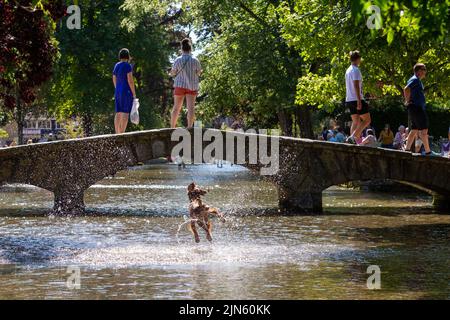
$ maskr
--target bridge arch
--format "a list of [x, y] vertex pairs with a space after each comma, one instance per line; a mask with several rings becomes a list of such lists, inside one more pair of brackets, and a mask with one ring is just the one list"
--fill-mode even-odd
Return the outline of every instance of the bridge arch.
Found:
[[[391, 194], [396, 201], [410, 201], [418, 196], [419, 196], [430, 205], [435, 204], [434, 201], [439, 195], [432, 191], [416, 184], [388, 179], [379, 180], [361, 181], [360, 180], [354, 181], [348, 181], [342, 184], [330, 186], [323, 191], [324, 196], [325, 195], [330, 192], [333, 194], [338, 193], [341, 191], [350, 190], [361, 190], [361, 196], [365, 199], [364, 193], [368, 192], [388, 195], [389, 197]], [[405, 207], [409, 206], [406, 204], [401, 207]]]
[[[0, 215], [4, 213], [8, 214], [15, 213], [20, 214], [24, 213], [33, 215], [47, 213], [52, 207], [53, 196], [52, 192], [33, 185], [21, 183], [5, 183], [0, 186], [0, 200], [2, 204], [0, 211]], [[32, 202], [32, 206], [27, 205]]]

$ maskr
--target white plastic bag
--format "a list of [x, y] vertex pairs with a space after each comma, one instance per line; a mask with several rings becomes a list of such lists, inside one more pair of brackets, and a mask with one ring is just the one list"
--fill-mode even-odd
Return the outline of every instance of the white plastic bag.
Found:
[[130, 119], [133, 124], [138, 125], [140, 121], [139, 114], [139, 105], [140, 107], [139, 98], [138, 100], [137, 98], [133, 100], [132, 111], [131, 109]]

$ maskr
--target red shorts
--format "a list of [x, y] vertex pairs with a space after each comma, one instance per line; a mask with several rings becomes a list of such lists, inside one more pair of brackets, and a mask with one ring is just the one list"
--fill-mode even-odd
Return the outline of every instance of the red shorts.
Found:
[[195, 91], [183, 88], [177, 87], [175, 87], [174, 94], [176, 96], [182, 96], [189, 95], [196, 96], [198, 95], [198, 91]]

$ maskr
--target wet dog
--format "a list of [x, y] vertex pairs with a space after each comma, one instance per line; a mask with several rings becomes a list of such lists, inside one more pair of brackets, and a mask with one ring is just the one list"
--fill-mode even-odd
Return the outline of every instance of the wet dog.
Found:
[[196, 224], [206, 232], [206, 237], [208, 241], [212, 241], [212, 223], [209, 219], [209, 215], [214, 215], [218, 217], [222, 222], [226, 221], [223, 214], [216, 208], [212, 208], [204, 204], [203, 203], [201, 197], [208, 192], [197, 187], [195, 183], [191, 183], [187, 189], [187, 194], [190, 202], [189, 207], [189, 214], [191, 219], [190, 228], [194, 236], [196, 243], [200, 242], [200, 238], [196, 228]]

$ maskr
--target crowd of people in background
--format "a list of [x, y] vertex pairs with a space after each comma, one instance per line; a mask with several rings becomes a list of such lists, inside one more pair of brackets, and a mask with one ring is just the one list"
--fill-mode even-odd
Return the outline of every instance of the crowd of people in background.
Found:
[[[28, 145], [32, 144], [50, 142], [61, 140], [63, 140], [64, 139], [60, 136], [55, 135], [52, 133], [48, 133], [50, 134], [43, 135], [42, 134], [40, 138], [30, 138], [26, 140], [26, 144]], [[0, 143], [0, 148], [14, 147], [18, 145], [16, 141], [17, 140], [7, 140], [6, 142], [2, 143]]]
[[[395, 133], [391, 129], [390, 125], [387, 123], [377, 136], [374, 126], [370, 126], [363, 131], [361, 137], [361, 142], [359, 145], [364, 146], [397, 150], [406, 151], [407, 140], [410, 133], [409, 128], [403, 125], [400, 125]], [[324, 127], [322, 132], [318, 137], [319, 140], [339, 143], [345, 143], [350, 136], [351, 128], [349, 127], [344, 127], [337, 125], [333, 123], [333, 124], [327, 127]], [[448, 137], [444, 138], [437, 142], [437, 146], [440, 150], [440, 155], [446, 157], [450, 157], [450, 128], [449, 126]], [[413, 152], [425, 155], [426, 151], [423, 141], [419, 138], [416, 138]]]

